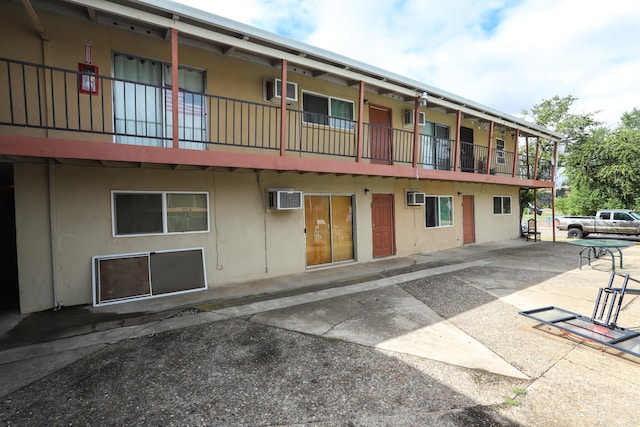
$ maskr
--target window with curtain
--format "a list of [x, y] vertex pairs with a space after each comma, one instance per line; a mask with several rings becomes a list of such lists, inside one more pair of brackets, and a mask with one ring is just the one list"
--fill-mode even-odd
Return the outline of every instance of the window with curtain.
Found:
[[443, 227], [448, 227], [453, 226], [453, 196], [427, 196], [425, 202], [425, 225], [428, 228]]
[[[171, 65], [163, 62], [115, 53], [114, 58], [114, 77], [124, 81], [114, 80], [114, 118], [116, 137], [116, 142], [128, 144], [156, 146], [170, 146], [173, 130]], [[199, 141], [206, 141], [206, 107], [204, 94], [205, 71], [179, 66], [178, 73], [179, 98], [178, 103], [178, 132], [181, 148], [206, 149], [206, 144]]]
[[354, 103], [350, 101], [303, 91], [302, 101], [303, 105], [303, 123], [326, 125], [336, 128], [351, 130], [355, 129], [354, 116]]

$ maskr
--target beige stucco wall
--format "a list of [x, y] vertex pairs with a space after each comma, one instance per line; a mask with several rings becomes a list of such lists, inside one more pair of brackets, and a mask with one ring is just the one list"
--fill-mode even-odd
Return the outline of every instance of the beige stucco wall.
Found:
[[[304, 211], [276, 212], [265, 209], [266, 188], [294, 188], [306, 194], [354, 195], [355, 260], [361, 262], [372, 261], [371, 214], [371, 198], [374, 193], [393, 194], [395, 199], [395, 226], [397, 255], [407, 255], [462, 245], [462, 200], [457, 191], [475, 196], [476, 239], [478, 243], [515, 238], [518, 232], [517, 189], [492, 185], [446, 183], [328, 175], [242, 171], [186, 171], [143, 168], [113, 168], [59, 164], [19, 164], [15, 168], [16, 219], [21, 307], [24, 313], [53, 307], [55, 278], [55, 300], [62, 305], [88, 304], [92, 302], [91, 256], [204, 247], [208, 285], [215, 286], [305, 271]], [[204, 191], [209, 193], [210, 232], [165, 235], [113, 237], [111, 196], [113, 190], [136, 191]], [[454, 202], [454, 227], [424, 228], [424, 207], [405, 207], [404, 192], [408, 188], [421, 190], [430, 195], [452, 195]], [[494, 195], [512, 196], [512, 215], [492, 215], [492, 199]]]

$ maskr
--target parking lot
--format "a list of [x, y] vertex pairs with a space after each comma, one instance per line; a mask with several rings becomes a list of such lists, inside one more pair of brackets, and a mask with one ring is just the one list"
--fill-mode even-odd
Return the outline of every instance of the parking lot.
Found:
[[[0, 351], [0, 375], [3, 379], [0, 423], [7, 425], [328, 425], [428, 425], [627, 426], [640, 424], [640, 366], [636, 357], [567, 335], [518, 314], [522, 310], [553, 305], [587, 315], [591, 313], [598, 289], [606, 284], [611, 264], [602, 259], [580, 270], [577, 261], [578, 248], [562, 243], [548, 242], [544, 234], [542, 243], [519, 239], [506, 243], [468, 246], [317, 273], [315, 283], [295, 292], [282, 289], [249, 299], [211, 299], [212, 294], [195, 296], [193, 301], [172, 301], [180, 307], [164, 312], [158, 306], [141, 321], [134, 321], [142, 306], [129, 305], [127, 321], [115, 327], [104, 311], [87, 310], [84, 332], [59, 334], [59, 339], [20, 344], [4, 335], [4, 351]], [[618, 325], [640, 330], [640, 308], [635, 295], [625, 299]], [[640, 277], [640, 246], [625, 247], [625, 267], [619, 271]]]

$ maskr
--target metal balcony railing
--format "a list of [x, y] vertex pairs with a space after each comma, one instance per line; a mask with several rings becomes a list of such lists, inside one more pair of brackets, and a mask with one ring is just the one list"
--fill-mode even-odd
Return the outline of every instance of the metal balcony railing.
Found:
[[[88, 75], [77, 71], [0, 58], [0, 125], [102, 135], [117, 143], [169, 147], [173, 145], [174, 102], [172, 88], [98, 75]], [[177, 111], [179, 149], [203, 149], [215, 146], [230, 150], [259, 149], [265, 154], [278, 155], [281, 149], [281, 113], [279, 105], [247, 101], [179, 89]], [[410, 167], [414, 163], [425, 169], [455, 170], [454, 160], [458, 158], [460, 171], [512, 175], [515, 153], [492, 149], [489, 170], [487, 164], [489, 151], [487, 147], [461, 142], [459, 157], [455, 155], [456, 141], [419, 133], [417, 141], [412, 130], [400, 129], [363, 122], [360, 158], [377, 163]], [[291, 109], [287, 109], [284, 150], [305, 155], [320, 155], [356, 160], [358, 153], [358, 121]], [[537, 172], [539, 180], [551, 180], [551, 162], [540, 161]], [[516, 174], [522, 178], [532, 178], [533, 172], [520, 157]]]

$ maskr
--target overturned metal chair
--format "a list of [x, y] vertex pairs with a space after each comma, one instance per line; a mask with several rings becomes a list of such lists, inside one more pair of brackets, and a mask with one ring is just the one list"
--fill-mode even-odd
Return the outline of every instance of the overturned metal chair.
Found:
[[[629, 280], [640, 284], [640, 281], [632, 278], [627, 274], [621, 275], [612, 271], [607, 286], [599, 289], [597, 297], [591, 317], [584, 316], [564, 309], [552, 306], [519, 312], [524, 316], [557, 328], [572, 335], [591, 341], [640, 357], [640, 331], [629, 330], [618, 326], [617, 321], [625, 294], [640, 294], [640, 289], [631, 289], [627, 287]], [[615, 284], [617, 277], [622, 279], [621, 285], [617, 288]]]

